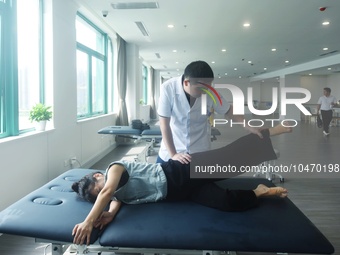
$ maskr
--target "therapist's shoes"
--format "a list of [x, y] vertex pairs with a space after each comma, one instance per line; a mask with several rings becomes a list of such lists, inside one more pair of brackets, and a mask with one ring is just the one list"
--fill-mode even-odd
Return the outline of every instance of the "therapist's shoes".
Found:
[[331, 133], [324, 131], [323, 131], [323, 133], [326, 137], [327, 136]]

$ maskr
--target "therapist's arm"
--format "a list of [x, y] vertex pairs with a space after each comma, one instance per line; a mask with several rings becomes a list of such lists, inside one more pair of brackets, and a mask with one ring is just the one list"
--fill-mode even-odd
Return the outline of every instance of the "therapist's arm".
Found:
[[86, 218], [83, 222], [76, 225], [71, 233], [74, 237], [73, 243], [81, 245], [85, 243], [89, 246], [91, 234], [94, 225], [102, 213], [104, 209], [108, 204], [110, 202], [113, 195], [116, 189], [121, 178], [122, 174], [125, 170], [124, 167], [118, 164], [113, 164], [109, 169], [107, 173], [107, 179], [103, 188], [99, 193], [97, 198], [91, 210]]
[[[171, 158], [171, 159], [180, 161], [183, 164], [187, 164], [191, 161], [191, 157], [189, 154], [183, 153], [177, 153], [175, 145], [173, 140], [172, 131], [170, 125], [170, 118], [160, 116], [159, 119], [160, 127], [162, 135], [162, 139], [169, 154]], [[188, 127], [183, 127], [186, 128]]]

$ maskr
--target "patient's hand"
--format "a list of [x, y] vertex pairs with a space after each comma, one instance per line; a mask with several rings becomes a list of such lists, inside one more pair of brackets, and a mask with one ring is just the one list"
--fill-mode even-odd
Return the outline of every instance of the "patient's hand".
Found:
[[74, 228], [72, 232], [72, 234], [74, 237], [73, 243], [80, 245], [84, 244], [85, 242], [88, 246], [90, 244], [90, 240], [91, 234], [93, 227], [91, 223], [84, 221], [84, 222], [77, 224]]
[[189, 164], [191, 162], [191, 158], [190, 154], [184, 153], [175, 153], [177, 154], [173, 155], [171, 159], [174, 160], [176, 160], [183, 164]]
[[111, 212], [105, 211], [104, 211], [96, 221], [94, 224], [94, 227], [102, 229], [109, 223], [112, 221], [115, 215], [116, 214]]

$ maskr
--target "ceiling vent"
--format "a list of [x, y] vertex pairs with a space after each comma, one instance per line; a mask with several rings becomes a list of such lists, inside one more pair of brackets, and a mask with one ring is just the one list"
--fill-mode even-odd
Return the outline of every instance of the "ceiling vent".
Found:
[[159, 53], [155, 53], [156, 56], [159, 60], [161, 57]]
[[111, 5], [113, 9], [125, 10], [128, 9], [158, 9], [159, 7], [158, 2], [127, 2], [129, 3], [124, 2], [121, 2], [117, 3], [112, 3]]
[[144, 36], [149, 36], [149, 35], [145, 26], [143, 23], [143, 22], [138, 21], [136, 22], [135, 23], [141, 32]]

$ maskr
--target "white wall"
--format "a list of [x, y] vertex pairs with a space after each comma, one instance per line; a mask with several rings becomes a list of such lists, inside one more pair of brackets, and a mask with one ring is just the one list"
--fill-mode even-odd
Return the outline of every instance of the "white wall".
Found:
[[53, 26], [52, 38], [53, 44], [47, 53], [49, 57], [48, 80], [50, 88], [48, 92], [48, 103], [53, 103], [54, 117], [54, 129], [44, 132], [36, 133], [18, 137], [2, 139], [0, 141], [0, 168], [2, 183], [0, 187], [1, 200], [0, 205], [1, 210], [33, 190], [43, 185], [48, 181], [71, 168], [70, 166], [64, 166], [64, 161], [75, 155], [85, 169], [89, 167], [115, 147], [113, 136], [96, 134], [99, 129], [114, 124], [116, 116], [112, 114], [85, 121], [77, 122], [76, 116], [77, 112], [76, 108], [77, 100], [76, 84], [75, 25], [74, 26], [77, 8], [73, 1], [67, 0], [50, 1], [46, 1], [47, 16], [53, 14], [47, 25]]
[[311, 99], [309, 103], [310, 104], [317, 104], [319, 97], [323, 95], [323, 88], [328, 86], [327, 83], [327, 76], [302, 76], [301, 79], [301, 87], [308, 89], [311, 93]]
[[337, 74], [332, 74], [328, 76], [327, 77], [327, 86], [331, 88], [332, 92], [330, 93], [333, 95], [339, 100], [340, 100], [340, 73], [335, 73]]

